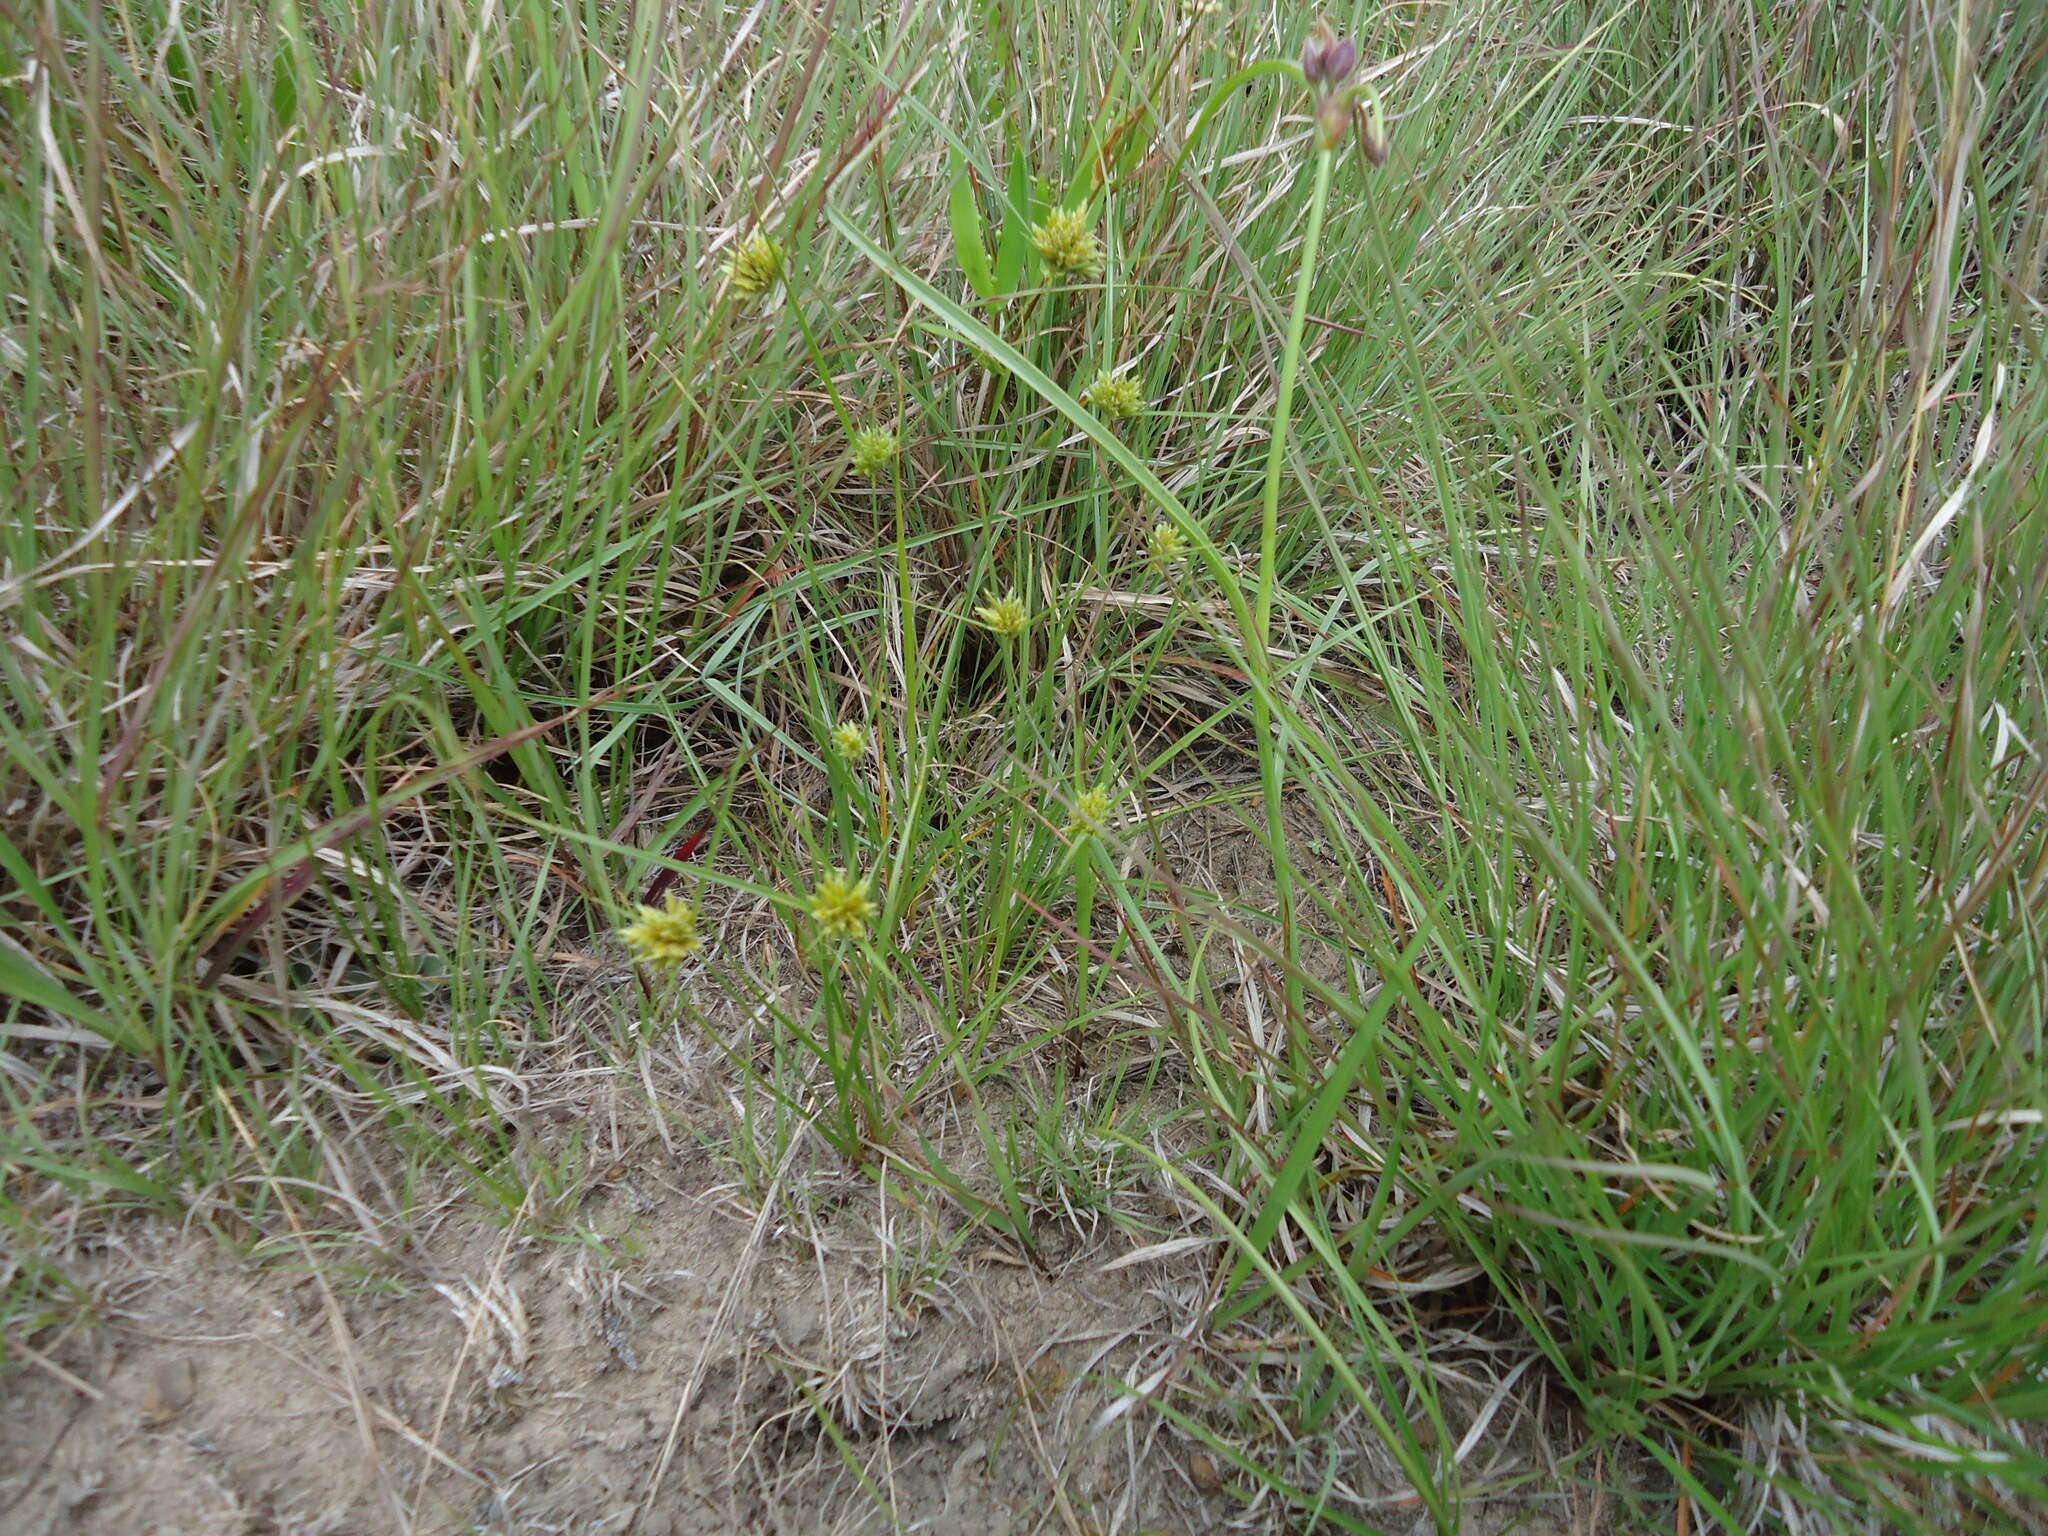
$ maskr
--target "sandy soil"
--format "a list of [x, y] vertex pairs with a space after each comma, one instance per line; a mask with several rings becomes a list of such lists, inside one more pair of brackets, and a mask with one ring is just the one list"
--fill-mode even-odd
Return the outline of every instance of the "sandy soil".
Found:
[[1087, 1528], [1097, 1509], [1128, 1530], [1202, 1498], [1131, 1414], [1099, 1436], [1088, 1431], [1118, 1396], [1097, 1378], [1122, 1378], [1174, 1340], [1177, 1305], [1160, 1292], [1166, 1265], [1143, 1263], [1102, 1273], [1113, 1251], [1081, 1255], [1054, 1281], [997, 1249], [959, 1255], [920, 1289], [918, 1259], [871, 1210], [803, 1234], [759, 1228], [704, 1197], [641, 1172], [610, 1187], [584, 1215], [603, 1246], [508, 1239], [482, 1222], [446, 1227], [411, 1275], [253, 1269], [214, 1244], [159, 1228], [139, 1230], [100, 1260], [95, 1286], [112, 1301], [101, 1324], [11, 1374], [0, 1424], [0, 1529], [23, 1532], [635, 1531], [646, 1535], [890, 1529], [882, 1508], [931, 1533]]
[[[0, 1379], [0, 1530], [25, 1536], [65, 1533], [633, 1532], [653, 1536], [725, 1532], [1132, 1533], [1284, 1528], [1221, 1488], [1228, 1472], [1119, 1384], [1148, 1390], [1234, 1350], [1197, 1327], [1213, 1249], [1136, 1257], [1126, 1238], [1071, 1243], [1052, 1274], [973, 1236], [947, 1253], [948, 1234], [883, 1208], [853, 1179], [824, 1221], [749, 1218], [700, 1153], [671, 1160], [656, 1143], [583, 1204], [579, 1241], [517, 1237], [472, 1215], [449, 1220], [399, 1258], [324, 1253], [317, 1276], [303, 1263], [248, 1264], [216, 1241], [145, 1223], [117, 1235], [84, 1276], [103, 1303], [95, 1323], [43, 1341]], [[1347, 1483], [1381, 1492], [1388, 1530], [1416, 1530], [1417, 1509], [1382, 1458], [1354, 1448], [1341, 1458]], [[1593, 1530], [1554, 1498], [1474, 1509], [1472, 1529]], [[1512, 1407], [1490, 1436], [1495, 1470], [1531, 1469]]]

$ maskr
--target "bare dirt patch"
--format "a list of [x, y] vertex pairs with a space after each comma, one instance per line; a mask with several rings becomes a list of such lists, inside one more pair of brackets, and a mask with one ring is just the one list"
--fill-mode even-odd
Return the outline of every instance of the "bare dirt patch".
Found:
[[481, 1222], [448, 1226], [411, 1274], [254, 1268], [214, 1244], [155, 1226], [133, 1231], [94, 1262], [90, 1284], [109, 1301], [99, 1325], [50, 1346], [12, 1375], [0, 1438], [0, 1525], [25, 1532], [466, 1530], [679, 1532], [889, 1529], [883, 1508], [927, 1531], [1029, 1530], [1043, 1521], [1149, 1522], [1196, 1491], [1171, 1487], [1151, 1429], [1124, 1415], [1121, 1433], [1088, 1433], [1117, 1395], [1107, 1384], [1177, 1331], [1172, 1275], [1157, 1262], [1102, 1272], [1122, 1244], [1088, 1253], [1051, 1278], [1000, 1253], [956, 1252], [940, 1273], [924, 1269], [934, 1232], [871, 1207], [821, 1226], [750, 1222], [716, 1194], [664, 1190], [647, 1173], [597, 1196], [580, 1243], [514, 1238]]
[[[303, 1267], [249, 1264], [216, 1243], [151, 1222], [122, 1233], [81, 1276], [105, 1302], [96, 1324], [43, 1342], [0, 1383], [0, 1529], [46, 1536], [74, 1533], [600, 1532], [671, 1536], [718, 1532], [1117, 1532], [1287, 1528], [1225, 1490], [1230, 1472], [1132, 1394], [1247, 1360], [1242, 1341], [1203, 1338], [1199, 1324], [1213, 1249], [1117, 1264], [1132, 1248], [1117, 1236], [1076, 1249], [1054, 1274], [850, 1195], [830, 1217], [746, 1214], [723, 1188], [689, 1189], [689, 1168], [643, 1166], [592, 1197], [577, 1242], [516, 1236], [476, 1218], [451, 1223], [404, 1265], [326, 1255], [318, 1277]], [[1341, 1454], [1345, 1479], [1384, 1498], [1390, 1529], [1411, 1529], [1418, 1512], [1383, 1458], [1352, 1447]], [[1489, 1432], [1488, 1463], [1533, 1470], [1525, 1392]], [[1574, 1528], [1537, 1516], [1557, 1497], [1512, 1500], [1523, 1530]]]

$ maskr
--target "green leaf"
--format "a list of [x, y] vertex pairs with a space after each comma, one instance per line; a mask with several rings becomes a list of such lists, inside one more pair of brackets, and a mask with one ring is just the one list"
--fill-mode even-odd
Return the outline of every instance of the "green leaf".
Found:
[[98, 1147], [96, 1165], [81, 1158], [55, 1158], [25, 1147], [12, 1148], [9, 1155], [24, 1168], [71, 1187], [112, 1189], [145, 1199], [174, 1204], [180, 1199], [176, 1188], [141, 1173], [102, 1145]]
[[0, 943], [0, 994], [9, 995], [69, 1019], [89, 1029], [116, 1046], [136, 1054], [149, 1055], [139, 1031], [113, 1019], [79, 999], [37, 963], [10, 943]]
[[[4, 833], [0, 833], [0, 867], [15, 883], [22, 894], [32, 901], [50, 922], [61, 929], [65, 928], [61, 910], [45, 884], [38, 876], [20, 851]], [[64, 937], [70, 938], [67, 928]]]
[[280, 125], [291, 125], [297, 122], [300, 95], [296, 78], [292, 69], [283, 59], [278, 59], [270, 95], [273, 123]]
[[172, 102], [187, 118], [196, 122], [200, 115], [200, 103], [195, 84], [199, 77], [189, 52], [181, 38], [173, 37], [163, 52], [163, 68]]
[[1029, 250], [1029, 230], [1033, 222], [1028, 165], [1021, 142], [1013, 143], [1008, 185], [1008, 206], [999, 240], [995, 274], [999, 292], [1006, 294], [1014, 291], [1022, 279]]
[[1253, 81], [1275, 73], [1288, 73], [1305, 86], [1299, 66], [1287, 60], [1268, 59], [1243, 68], [1218, 85], [1203, 108], [1175, 160], [1173, 169], [1176, 174], [1220, 109], [1235, 92]]
[[[1349, 1021], [1353, 1032], [1317, 1094], [1290, 1128], [1292, 1142], [1291, 1152], [1264, 1193], [1258, 1214], [1223, 1293], [1225, 1298], [1235, 1293], [1249, 1275], [1255, 1254], [1264, 1254], [1284, 1217], [1292, 1208], [1336, 1118], [1353, 1093], [1370, 1056], [1379, 1048], [1384, 1020], [1396, 1001], [1407, 1001], [1403, 966], [1413, 963], [1425, 945], [1419, 936], [1404, 950], [1391, 976], [1362, 1017]], [[1301, 1212], [1304, 1224], [1315, 1220], [1313, 1211]]]
[[1006, 291], [991, 268], [983, 237], [979, 206], [970, 169], [961, 164], [956, 171], [949, 198], [948, 211], [959, 265], [978, 294], [985, 299], [998, 298]]

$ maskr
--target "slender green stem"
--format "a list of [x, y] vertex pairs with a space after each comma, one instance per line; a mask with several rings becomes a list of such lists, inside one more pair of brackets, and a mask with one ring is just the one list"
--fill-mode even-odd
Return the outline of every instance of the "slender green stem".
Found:
[[1095, 887], [1095, 859], [1097, 840], [1085, 830], [1076, 834], [1072, 853], [1075, 888], [1076, 973], [1075, 1008], [1077, 1015], [1085, 1014], [1089, 1006], [1093, 989], [1091, 940]]
[[1268, 687], [1254, 687], [1254, 723], [1260, 760], [1269, 845], [1273, 861], [1275, 893], [1282, 929], [1288, 1026], [1291, 1042], [1302, 1018], [1302, 991], [1293, 900], [1293, 873], [1286, 839], [1283, 796], [1286, 778], [1284, 738], [1274, 730], [1270, 692], [1272, 617], [1278, 558], [1278, 511], [1293, 396], [1302, 353], [1307, 308], [1335, 158], [1333, 150], [1317, 151], [1315, 180], [1283, 354], [1265, 477], [1254, 635], [1249, 654]]

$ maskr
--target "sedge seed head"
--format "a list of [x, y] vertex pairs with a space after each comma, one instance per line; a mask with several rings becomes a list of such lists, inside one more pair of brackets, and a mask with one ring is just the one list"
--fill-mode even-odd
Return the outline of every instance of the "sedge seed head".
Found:
[[661, 908], [644, 905], [637, 906], [636, 920], [617, 931], [637, 961], [659, 968], [677, 966], [702, 947], [695, 906], [672, 893]]
[[1022, 599], [1013, 591], [975, 608], [974, 617], [994, 634], [1004, 638], [1020, 637], [1029, 627], [1030, 615]]
[[1105, 369], [1088, 385], [1081, 395], [1082, 401], [1106, 420], [1119, 420], [1134, 416], [1144, 408], [1145, 402], [1140, 386], [1134, 378]]
[[830, 738], [833, 749], [841, 756], [848, 759], [858, 758], [865, 753], [867, 745], [866, 731], [857, 723], [849, 721], [841, 723], [832, 730]]
[[1086, 214], [1078, 210], [1060, 209], [1049, 213], [1043, 222], [1033, 227], [1030, 233], [1032, 244], [1050, 271], [1062, 275], [1097, 278], [1103, 270], [1104, 254], [1100, 240], [1093, 232]]
[[1170, 568], [1183, 562], [1190, 551], [1186, 536], [1171, 523], [1161, 521], [1151, 529], [1146, 542], [1148, 556], [1158, 565]]
[[1077, 795], [1073, 804], [1070, 831], [1075, 834], [1100, 836], [1104, 833], [1118, 799], [1111, 790], [1103, 787], [1092, 787]]
[[771, 288], [781, 273], [783, 262], [783, 251], [780, 243], [763, 231], [756, 231], [737, 247], [724, 263], [724, 276], [735, 292], [743, 299], [752, 299]]
[[854, 877], [845, 867], [839, 867], [820, 878], [809, 903], [809, 912], [824, 938], [836, 940], [857, 938], [865, 932], [880, 910], [870, 893], [868, 877]]
[[858, 430], [853, 437], [851, 445], [853, 471], [868, 480], [878, 480], [887, 476], [901, 449], [900, 437], [893, 429], [871, 427]]

